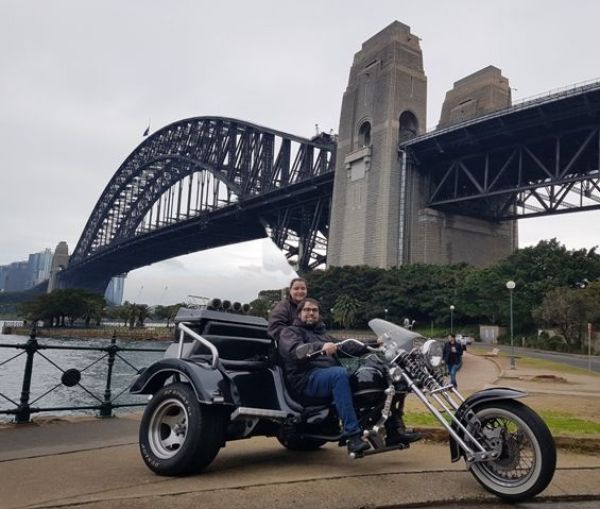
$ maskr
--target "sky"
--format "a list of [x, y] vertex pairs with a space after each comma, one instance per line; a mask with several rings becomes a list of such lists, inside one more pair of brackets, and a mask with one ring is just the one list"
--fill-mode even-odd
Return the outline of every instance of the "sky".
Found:
[[[428, 84], [428, 128], [436, 126], [444, 97], [455, 81], [490, 64], [500, 68], [510, 81], [514, 101], [599, 77], [600, 2], [580, 0], [576, 3], [553, 0], [506, 0], [502, 2], [425, 0], [364, 1], [344, 0], [290, 2], [265, 0], [217, 2], [198, 0], [0, 0], [0, 265], [13, 262], [65, 240], [72, 251], [102, 191], [125, 158], [143, 141], [142, 134], [150, 122], [151, 132], [180, 119], [207, 115], [233, 117], [301, 136], [312, 137], [316, 123], [321, 131], [338, 130], [340, 107], [354, 53], [363, 42], [395, 20], [405, 23], [420, 38]], [[152, 304], [168, 304], [185, 300], [189, 294], [251, 301], [261, 289], [284, 287], [294, 275], [279, 250], [267, 239], [180, 257], [131, 272], [126, 282], [125, 299]], [[524, 247], [554, 237], [571, 249], [600, 246], [600, 212], [588, 212], [519, 221], [519, 247]]]

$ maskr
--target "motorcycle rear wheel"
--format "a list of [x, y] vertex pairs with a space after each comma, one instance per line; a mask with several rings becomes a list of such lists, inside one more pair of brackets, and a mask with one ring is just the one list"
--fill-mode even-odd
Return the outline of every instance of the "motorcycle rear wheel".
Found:
[[530, 408], [517, 401], [511, 400], [485, 403], [475, 408], [475, 412], [482, 425], [482, 430], [499, 431], [503, 443], [501, 455], [497, 460], [473, 463], [470, 467], [471, 473], [486, 490], [509, 502], [518, 502], [532, 498], [547, 487], [553, 476], [556, 464], [556, 451], [553, 437], [543, 420]]
[[174, 383], [161, 388], [153, 397], [145, 410], [140, 424], [139, 439], [140, 450], [143, 460], [149, 468], [159, 475], [176, 476], [199, 472], [208, 466], [213, 460], [223, 444], [223, 419], [216, 408], [200, 404], [188, 383]]

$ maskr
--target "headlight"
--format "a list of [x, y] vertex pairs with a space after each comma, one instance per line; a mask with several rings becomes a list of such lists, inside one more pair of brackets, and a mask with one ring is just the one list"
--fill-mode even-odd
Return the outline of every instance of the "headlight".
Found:
[[430, 339], [425, 342], [421, 350], [430, 368], [438, 368], [442, 364], [443, 354], [443, 347], [442, 343], [436, 340]]

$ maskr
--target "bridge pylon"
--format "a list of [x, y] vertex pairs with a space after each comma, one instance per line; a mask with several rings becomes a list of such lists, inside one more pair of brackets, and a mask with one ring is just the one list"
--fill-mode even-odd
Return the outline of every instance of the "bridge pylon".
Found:
[[[427, 208], [431, 184], [427, 168], [417, 164], [408, 151], [402, 149], [401, 143], [426, 132], [427, 83], [419, 37], [411, 33], [409, 26], [396, 21], [363, 43], [361, 50], [355, 54], [342, 104], [337, 152], [328, 251], [328, 265], [364, 265], [386, 268], [414, 263], [443, 264], [465, 262], [478, 266], [490, 264], [511, 253], [516, 245], [516, 226], [448, 213], [443, 210]], [[476, 73], [476, 79], [464, 79], [475, 102], [492, 109], [496, 106], [483, 101], [488, 74], [499, 70], [491, 67], [486, 69], [484, 79]], [[453, 104], [452, 119], [460, 120], [467, 114]], [[449, 95], [453, 101], [463, 88]]]

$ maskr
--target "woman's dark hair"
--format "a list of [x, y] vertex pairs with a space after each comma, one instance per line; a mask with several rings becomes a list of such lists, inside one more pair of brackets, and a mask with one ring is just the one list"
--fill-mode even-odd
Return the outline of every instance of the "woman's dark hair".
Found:
[[289, 287], [290, 289], [293, 287], [294, 283], [299, 281], [302, 282], [308, 287], [307, 281], [304, 278], [300, 277], [296, 277], [291, 280]]
[[320, 313], [320, 306], [319, 302], [315, 299], [313, 298], [307, 297], [298, 303], [297, 308], [297, 314], [300, 314], [306, 303], [311, 303], [315, 305], [316, 305]]

